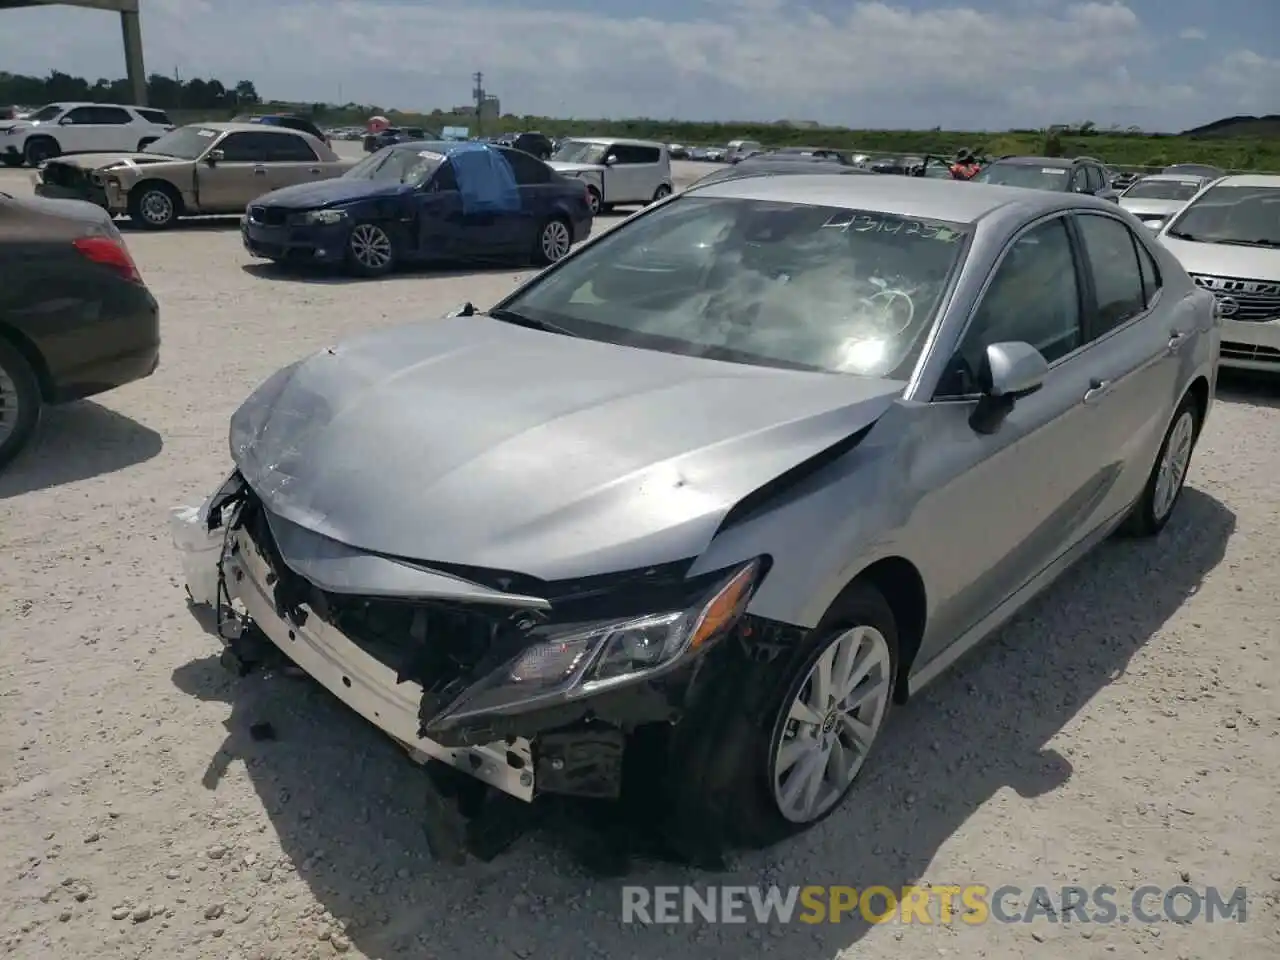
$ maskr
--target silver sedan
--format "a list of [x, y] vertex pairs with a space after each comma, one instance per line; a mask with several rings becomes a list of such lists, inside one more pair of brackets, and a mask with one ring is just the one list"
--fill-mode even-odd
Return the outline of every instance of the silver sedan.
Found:
[[[817, 175], [734, 179], [657, 203], [535, 277], [487, 312], [471, 308], [338, 344], [278, 372], [243, 404], [230, 424], [234, 472], [214, 496], [178, 521], [194, 597], [216, 602], [432, 768], [446, 765], [524, 801], [545, 793], [618, 795], [624, 758], [656, 747], [673, 844], [687, 851], [771, 843], [834, 812], [869, 758], [893, 703], [903, 703], [1113, 531], [1152, 537], [1170, 520], [1215, 392], [1219, 334], [1212, 301], [1136, 219], [1113, 203], [1083, 195], [931, 180]], [[240, 645], [251, 630], [228, 642], [240, 667], [262, 652]]]

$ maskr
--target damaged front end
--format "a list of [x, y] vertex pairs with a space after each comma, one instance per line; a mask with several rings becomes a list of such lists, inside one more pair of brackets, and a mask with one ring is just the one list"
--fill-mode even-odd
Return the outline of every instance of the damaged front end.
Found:
[[[219, 632], [232, 649], [241, 643], [244, 628], [255, 628], [292, 661], [358, 713], [405, 746], [419, 763], [434, 759], [521, 801], [543, 793], [612, 798], [621, 792], [623, 759], [630, 736], [642, 727], [676, 723], [696, 694], [708, 652], [745, 625], [745, 608], [768, 567], [765, 557], [707, 577], [685, 578], [691, 561], [561, 583], [541, 582], [510, 572], [463, 569], [364, 555], [358, 559], [390, 564], [434, 578], [393, 595], [382, 584], [361, 586], [348, 576], [338, 591], [309, 559], [290, 554], [299, 529], [272, 515], [237, 473], [199, 510], [175, 515], [175, 540], [183, 553], [194, 602], [212, 601], [219, 614]], [[217, 577], [200, 580], [200, 563], [214, 563]]]

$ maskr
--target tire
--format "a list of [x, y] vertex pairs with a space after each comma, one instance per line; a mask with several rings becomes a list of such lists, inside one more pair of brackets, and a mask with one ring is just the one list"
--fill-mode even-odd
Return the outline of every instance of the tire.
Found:
[[534, 262], [539, 265], [548, 265], [556, 262], [568, 254], [572, 245], [572, 231], [568, 222], [562, 218], [554, 217], [546, 221], [539, 230], [534, 246], [533, 257]]
[[588, 196], [588, 204], [592, 217], [598, 216], [602, 213], [604, 209], [599, 191], [594, 186], [588, 186], [587, 190]]
[[[1166, 432], [1142, 495], [1118, 531], [1121, 535], [1131, 537], [1153, 537], [1160, 533], [1172, 516], [1181, 495], [1201, 426], [1199, 408], [1194, 396], [1187, 394], [1178, 407]], [[1168, 488], [1169, 480], [1173, 486]]]
[[355, 275], [368, 278], [383, 276], [393, 271], [398, 258], [394, 236], [386, 225], [364, 220], [354, 225], [348, 237], [345, 256], [348, 268]]
[[672, 188], [668, 185], [664, 183], [657, 188], [651, 202], [656, 203], [662, 201], [672, 194]]
[[23, 159], [27, 165], [34, 168], [46, 160], [59, 156], [61, 152], [59, 144], [51, 137], [45, 136], [29, 137], [24, 146]]
[[[671, 757], [669, 791], [670, 828], [666, 834], [674, 852], [695, 862], [715, 862], [727, 848], [764, 848], [817, 824], [838, 810], [851, 790], [889, 710], [898, 672], [898, 635], [892, 610], [881, 593], [868, 584], [856, 581], [846, 589], [802, 643], [780, 653], [773, 662], [759, 663], [742, 652], [727, 652], [733, 662], [722, 664], [730, 672], [716, 679], [716, 689], [677, 726]], [[866, 745], [843, 786], [827, 784], [821, 804], [804, 814], [785, 809], [780, 799], [805, 760], [789, 766], [785, 754], [799, 755], [806, 751], [784, 745], [798, 743], [801, 735], [846, 743], [837, 711], [831, 708], [817, 725], [789, 719], [796, 699], [815, 693], [811, 680], [819, 661], [850, 644], [865, 644], [867, 651], [875, 650], [873, 678], [876, 695], [857, 709], [856, 718], [867, 724]], [[824, 779], [830, 766], [821, 769]]]
[[29, 441], [38, 424], [42, 407], [42, 403], [38, 380], [29, 362], [11, 343], [0, 337], [0, 469], [13, 460]]
[[152, 181], [138, 185], [131, 190], [128, 197], [128, 210], [131, 221], [140, 227], [149, 230], [161, 230], [171, 228], [181, 216], [181, 199], [176, 190], [168, 184]]

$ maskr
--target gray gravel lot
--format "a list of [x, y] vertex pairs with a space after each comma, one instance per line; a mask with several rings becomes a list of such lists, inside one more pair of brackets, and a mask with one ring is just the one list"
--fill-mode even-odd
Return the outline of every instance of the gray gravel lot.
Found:
[[[527, 274], [512, 270], [471, 273], [418, 272], [371, 283], [284, 277], [246, 259], [234, 221], [216, 220], [157, 235], [125, 231], [133, 253], [162, 306], [164, 346], [158, 374], [119, 391], [49, 413], [37, 445], [0, 478], [0, 956], [28, 958], [423, 958], [787, 958], [1135, 958], [1272, 960], [1280, 955], [1280, 657], [1280, 400], [1280, 385], [1233, 380], [1223, 392], [1196, 455], [1189, 489], [1170, 528], [1154, 543], [1109, 542], [1029, 611], [896, 717], [848, 804], [816, 830], [777, 849], [743, 857], [721, 878], [656, 864], [636, 866], [630, 883], [867, 884], [1114, 885], [1123, 897], [1138, 885], [1249, 888], [1245, 923], [936, 925], [622, 926], [618, 882], [588, 878], [567, 848], [574, 831], [560, 823], [527, 838], [498, 862], [448, 870], [431, 862], [420, 826], [421, 772], [379, 734], [305, 679], [266, 674], [234, 681], [216, 664], [216, 644], [189, 613], [165, 522], [169, 506], [202, 499], [227, 470], [227, 419], [242, 397], [279, 366], [351, 333], [435, 315], [466, 299], [486, 307]], [[3, 171], [0, 190], [24, 191], [29, 171]], [[258, 743], [247, 729], [269, 721], [278, 739]]]

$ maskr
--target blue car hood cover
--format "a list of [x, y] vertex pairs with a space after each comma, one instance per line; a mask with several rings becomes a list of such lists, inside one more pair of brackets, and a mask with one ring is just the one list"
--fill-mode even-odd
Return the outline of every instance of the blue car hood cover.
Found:
[[395, 196], [412, 191], [413, 187], [409, 185], [340, 177], [331, 179], [295, 185], [270, 192], [255, 201], [255, 205], [277, 205], [301, 209], [311, 209], [360, 200]]

